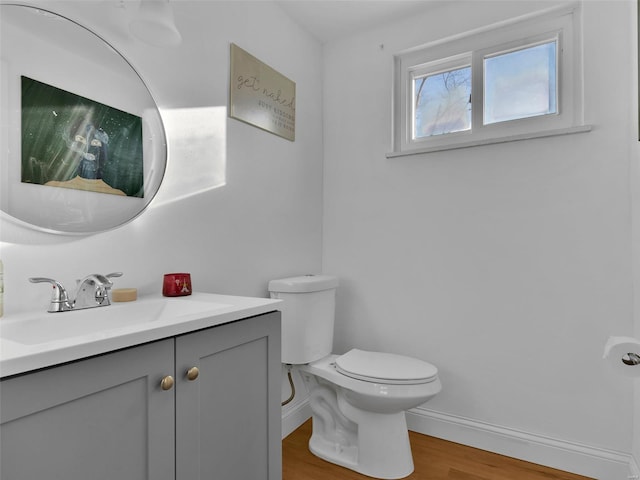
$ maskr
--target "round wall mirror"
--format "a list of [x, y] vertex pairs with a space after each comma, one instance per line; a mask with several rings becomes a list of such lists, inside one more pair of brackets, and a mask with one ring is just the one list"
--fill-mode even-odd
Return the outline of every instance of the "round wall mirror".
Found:
[[164, 174], [167, 154], [165, 133], [159, 111], [146, 85], [128, 61], [100, 37], [78, 23], [51, 12], [23, 5], [1, 4], [0, 9], [0, 209], [12, 218], [44, 231], [71, 234], [86, 234], [108, 230], [128, 222], [142, 212], [156, 194]]

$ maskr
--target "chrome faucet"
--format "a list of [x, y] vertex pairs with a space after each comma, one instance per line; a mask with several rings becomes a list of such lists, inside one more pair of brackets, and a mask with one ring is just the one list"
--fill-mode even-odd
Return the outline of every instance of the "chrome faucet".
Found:
[[41, 277], [28, 278], [31, 283], [49, 283], [53, 285], [53, 290], [48, 312], [52, 313], [76, 310], [110, 305], [109, 292], [113, 284], [110, 279], [111, 278], [122, 276], [122, 272], [116, 272], [105, 275], [97, 274], [89, 275], [83, 279], [77, 281], [78, 286], [75, 299], [71, 301], [65, 288], [61, 283], [53, 279]]

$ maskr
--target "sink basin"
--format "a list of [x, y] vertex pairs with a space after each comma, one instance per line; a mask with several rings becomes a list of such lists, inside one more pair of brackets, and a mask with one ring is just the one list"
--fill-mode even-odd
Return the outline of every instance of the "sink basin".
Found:
[[187, 296], [177, 298], [162, 298], [123, 303], [115, 303], [109, 306], [92, 308], [75, 311], [52, 313], [43, 312], [0, 322], [0, 338], [26, 345], [36, 345], [89, 335], [94, 338], [106, 332], [138, 326], [152, 322], [163, 322], [182, 319], [188, 316], [205, 314], [231, 306], [227, 304], [193, 300]]

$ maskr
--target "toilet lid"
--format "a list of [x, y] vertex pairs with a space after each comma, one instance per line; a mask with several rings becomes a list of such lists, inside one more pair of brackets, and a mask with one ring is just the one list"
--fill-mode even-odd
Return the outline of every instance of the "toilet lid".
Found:
[[428, 383], [436, 379], [438, 371], [435, 366], [418, 359], [394, 354], [364, 351], [353, 349], [345, 354], [336, 358], [335, 362], [337, 371], [350, 377], [370, 382], [390, 384], [417, 384]]

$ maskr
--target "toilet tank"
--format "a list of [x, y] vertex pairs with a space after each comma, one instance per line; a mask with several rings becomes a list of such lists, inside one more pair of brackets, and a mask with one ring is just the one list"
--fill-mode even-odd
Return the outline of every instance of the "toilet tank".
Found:
[[282, 309], [282, 363], [293, 364], [306, 364], [327, 356], [332, 352], [335, 311], [335, 294], [338, 283], [337, 277], [325, 275], [307, 275], [270, 281], [268, 287], [271, 297], [283, 300]]

